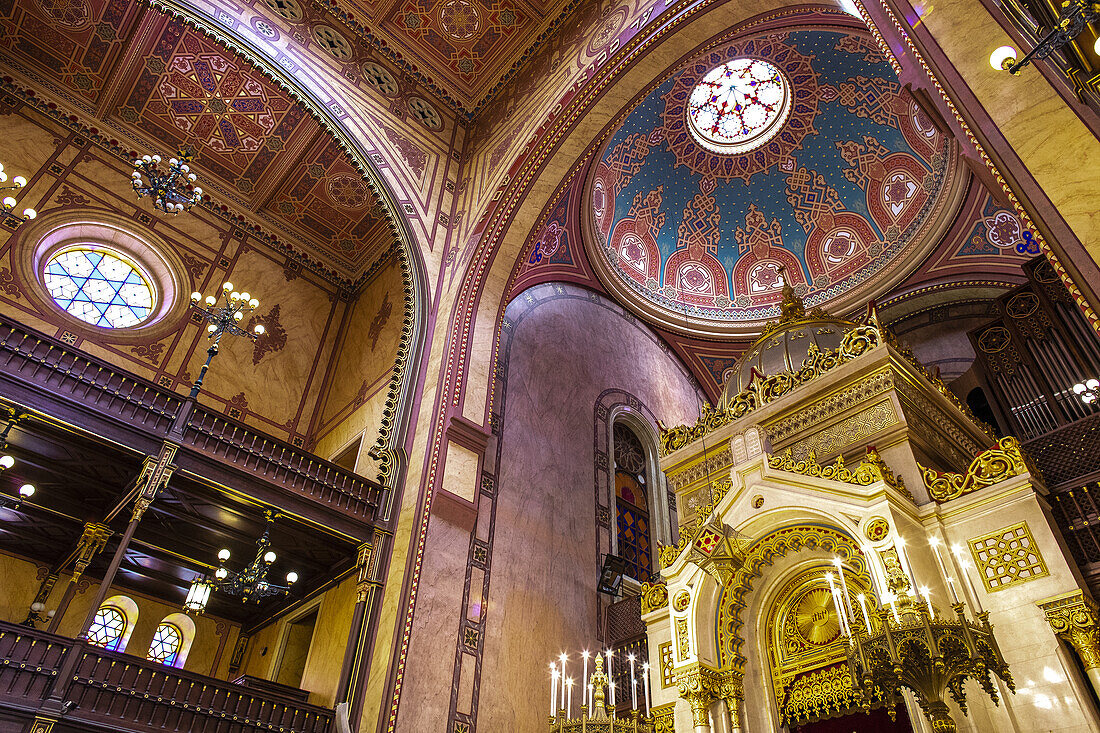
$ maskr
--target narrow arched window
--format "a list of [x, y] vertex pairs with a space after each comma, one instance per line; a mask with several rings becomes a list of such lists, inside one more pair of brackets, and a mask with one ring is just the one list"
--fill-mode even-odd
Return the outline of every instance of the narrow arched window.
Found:
[[645, 451], [639, 438], [629, 427], [620, 422], [615, 422], [613, 431], [614, 447], [614, 474], [616, 498], [616, 523], [618, 555], [626, 561], [631, 575], [637, 581], [647, 581], [650, 577], [652, 565], [650, 522]]
[[162, 622], [156, 629], [146, 657], [151, 661], [158, 662], [170, 666], [175, 666], [182, 646], [182, 632], [178, 627], [171, 623]]
[[125, 650], [127, 643], [136, 623], [138, 615], [138, 608], [135, 602], [127, 596], [117, 595], [108, 598], [98, 610], [86, 634], [88, 641], [107, 650], [121, 652]]

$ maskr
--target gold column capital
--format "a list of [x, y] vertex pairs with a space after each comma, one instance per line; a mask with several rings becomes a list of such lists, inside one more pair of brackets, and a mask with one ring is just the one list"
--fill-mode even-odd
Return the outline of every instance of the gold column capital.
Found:
[[1078, 654], [1086, 670], [1100, 668], [1100, 606], [1081, 589], [1046, 599], [1037, 603], [1038, 607], [1043, 610], [1046, 618], [1055, 634], [1072, 646]]
[[103, 548], [113, 533], [108, 525], [96, 522], [89, 522], [84, 525], [83, 532], [77, 544], [75, 561], [72, 582], [76, 582], [80, 577], [96, 554]]
[[722, 699], [726, 701], [732, 715], [736, 716], [739, 712], [739, 702], [743, 694], [743, 678], [741, 673], [735, 670], [720, 671], [711, 669], [699, 663], [694, 663], [675, 672], [674, 677], [680, 697], [688, 702], [692, 711], [694, 726], [709, 725], [709, 707], [714, 701]]

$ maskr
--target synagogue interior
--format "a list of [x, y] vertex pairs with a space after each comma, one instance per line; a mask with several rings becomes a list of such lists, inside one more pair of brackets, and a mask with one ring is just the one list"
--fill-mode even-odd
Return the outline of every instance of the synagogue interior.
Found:
[[1100, 2], [1083, 0], [0, 0], [0, 733], [1100, 733]]

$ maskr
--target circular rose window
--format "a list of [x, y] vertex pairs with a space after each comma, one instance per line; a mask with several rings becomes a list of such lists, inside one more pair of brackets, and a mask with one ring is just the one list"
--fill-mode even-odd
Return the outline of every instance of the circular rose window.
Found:
[[45, 286], [57, 305], [74, 317], [100, 328], [126, 328], [138, 325], [149, 317], [153, 309], [154, 292], [147, 275], [118, 253], [99, 247], [75, 247], [62, 250], [50, 258], [43, 273]]
[[791, 99], [789, 84], [776, 66], [760, 59], [738, 58], [725, 63], [709, 71], [691, 92], [687, 109], [690, 127], [695, 138], [702, 146], [713, 152], [728, 154], [743, 153], [762, 145], [778, 133], [790, 113]]

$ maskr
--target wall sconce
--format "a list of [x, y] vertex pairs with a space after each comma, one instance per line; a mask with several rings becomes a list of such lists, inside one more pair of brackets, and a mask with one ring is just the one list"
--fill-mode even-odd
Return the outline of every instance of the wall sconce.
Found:
[[[997, 70], [1004, 70], [1017, 76], [1023, 68], [1037, 58], [1041, 59], [1046, 58], [1075, 40], [1090, 23], [1100, 21], [1100, 3], [1095, 3], [1088, 0], [1066, 0], [1054, 26], [1021, 60], [1017, 61], [1017, 51], [1011, 46], [1000, 46], [992, 52], [989, 59], [990, 65]], [[1094, 44], [1095, 53], [1100, 54], [1100, 38]]]

